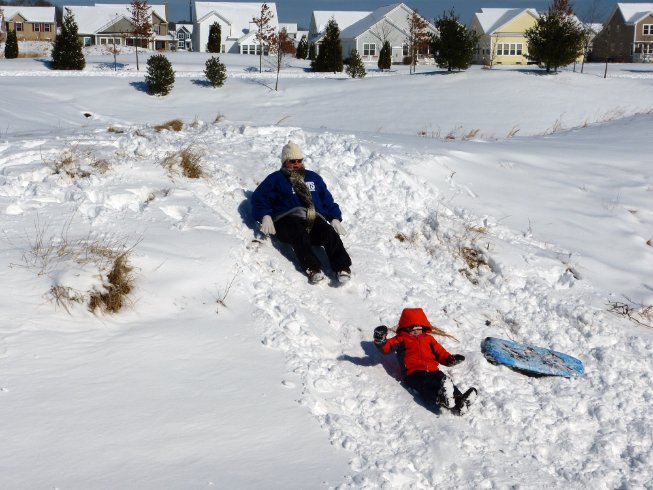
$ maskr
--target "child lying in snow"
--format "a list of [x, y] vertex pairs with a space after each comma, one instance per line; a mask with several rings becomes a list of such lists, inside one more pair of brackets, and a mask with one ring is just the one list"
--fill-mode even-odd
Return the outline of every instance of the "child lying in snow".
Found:
[[[433, 329], [424, 312], [421, 308], [405, 308], [402, 312], [395, 337], [386, 340], [388, 327], [384, 325], [376, 327], [374, 331], [374, 342], [379, 351], [385, 354], [396, 353], [401, 366], [404, 384], [417, 391], [426, 402], [444, 406], [457, 415], [463, 415], [476, 398], [477, 390], [472, 387], [463, 394], [444, 373], [439, 370], [439, 364], [450, 367], [465, 361], [465, 357], [460, 354], [451, 355], [431, 334]], [[447, 335], [443, 332], [436, 329], [438, 333]]]

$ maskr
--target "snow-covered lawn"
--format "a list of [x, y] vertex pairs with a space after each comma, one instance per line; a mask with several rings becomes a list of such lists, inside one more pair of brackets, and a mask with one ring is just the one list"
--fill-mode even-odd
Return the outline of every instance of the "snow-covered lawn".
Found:
[[[653, 305], [653, 173], [650, 154], [653, 119], [653, 70], [647, 65], [610, 65], [606, 80], [600, 64], [549, 75], [530, 67], [448, 73], [424, 65], [412, 76], [403, 65], [383, 74], [371, 66], [365, 80], [310, 73], [306, 61], [288, 60], [276, 92], [270, 66], [259, 75], [257, 56], [222, 55], [230, 76], [222, 89], [209, 88], [202, 73], [208, 54], [170, 53], [177, 80], [169, 97], [149, 97], [144, 90], [145, 52], [136, 71], [134, 53], [119, 55], [116, 72], [111, 55], [89, 54], [84, 72], [51, 72], [46, 58], [0, 60], [0, 271], [0, 421], [0, 488], [261, 488], [653, 488], [653, 441], [648, 414], [653, 406], [653, 337], [650, 330], [607, 310], [623, 303], [631, 307], [633, 319], [652, 324], [642, 307]], [[289, 139], [299, 143], [307, 157], [306, 166], [321, 173], [344, 212], [345, 244], [354, 262], [352, 283], [340, 289], [332, 278], [317, 286], [309, 285], [284, 246], [260, 238], [249, 214], [248, 195], [279, 163], [281, 148]], [[378, 324], [395, 325], [404, 306], [423, 306], [431, 321], [461, 340], [440, 339], [448, 350], [466, 355], [468, 361], [447, 371], [462, 388], [477, 386], [480, 398], [466, 417], [431, 412], [396, 382], [397, 363], [378, 354], [370, 340]], [[581, 379], [532, 378], [487, 363], [479, 348], [487, 335], [553, 347], [584, 360], [587, 375]], [[106, 250], [128, 252], [134, 284], [126, 307], [117, 314], [90, 313], [87, 307], [89, 291], [100, 288], [107, 271]], [[188, 180], [177, 167], [182, 149], [199, 156], [204, 177]], [[472, 269], [463, 259], [463, 248], [477, 250], [486, 264]], [[181, 131], [157, 130], [154, 126], [179, 117], [185, 124]]]

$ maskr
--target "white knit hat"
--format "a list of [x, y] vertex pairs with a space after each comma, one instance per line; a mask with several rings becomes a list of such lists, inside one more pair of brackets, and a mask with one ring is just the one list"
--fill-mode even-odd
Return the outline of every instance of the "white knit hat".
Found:
[[304, 159], [304, 155], [302, 154], [301, 150], [298, 145], [290, 141], [282, 148], [281, 159], [282, 164], [288, 160]]

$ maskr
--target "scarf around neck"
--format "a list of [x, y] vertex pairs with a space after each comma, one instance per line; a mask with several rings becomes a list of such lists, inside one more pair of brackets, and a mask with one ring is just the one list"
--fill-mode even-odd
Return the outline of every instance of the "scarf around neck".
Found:
[[289, 179], [294, 190], [306, 206], [306, 229], [309, 234], [311, 232], [316, 216], [316, 211], [310, 192], [304, 180], [305, 172], [305, 168], [303, 167], [297, 170], [291, 170], [286, 168], [282, 168], [282, 172], [289, 177]]

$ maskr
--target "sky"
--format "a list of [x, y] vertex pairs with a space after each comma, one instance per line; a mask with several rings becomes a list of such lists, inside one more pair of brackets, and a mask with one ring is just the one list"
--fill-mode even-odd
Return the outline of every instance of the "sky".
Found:
[[[493, 7], [498, 8], [535, 8], [539, 10], [545, 10], [550, 2], [546, 0], [523, 1], [519, 0], [496, 0], [492, 1], [478, 0], [414, 0], [405, 2], [410, 7], [417, 10], [428, 19], [432, 19], [453, 8], [463, 23], [467, 24], [471, 21], [473, 14], [483, 8]], [[356, 1], [342, 0], [281, 0], [276, 2], [280, 22], [297, 22], [300, 26], [308, 29], [310, 23], [311, 11], [316, 10], [351, 10], [370, 11], [382, 6], [392, 3], [386, 0], [360, 0]], [[613, 4], [605, 0], [576, 0], [573, 4], [579, 17], [584, 18], [584, 12], [588, 11], [592, 4], [596, 4], [599, 11], [603, 13], [602, 19], [608, 15]], [[189, 2], [185, 0], [169, 0], [169, 21], [189, 20]], [[84, 5], [92, 3], [78, 0], [56, 0], [56, 4]], [[107, 0], [97, 3], [126, 3], [122, 1], [113, 2]]]
[[[128, 48], [115, 59], [96, 47], [87, 50], [84, 71], [51, 71], [46, 55], [0, 61], [0, 422], [0, 488], [17, 489], [270, 490], [478, 489], [650, 489], [652, 471], [653, 331], [609, 310], [611, 305], [627, 304], [633, 319], [653, 323], [653, 169], [650, 163], [650, 136], [653, 123], [653, 73], [647, 64], [609, 65], [606, 79], [602, 62], [548, 74], [534, 66], [473, 68], [451, 74], [432, 65], [419, 65], [414, 75], [402, 64], [382, 73], [370, 62], [364, 79], [310, 72], [307, 60], [285, 59], [278, 92], [268, 59], [259, 74], [257, 56], [221, 54], [229, 75], [223, 88], [208, 86], [203, 73], [209, 53], [166, 53], [175, 71], [175, 85], [166, 97], [149, 96], [144, 87], [144, 59], [153, 53], [140, 50], [141, 69]], [[328, 279], [312, 286], [286, 246], [261, 235], [251, 215], [250, 194], [267, 174], [279, 170], [281, 149], [290, 139], [301, 146], [306, 167], [320, 173], [343, 212], [344, 243], [353, 261], [351, 282], [340, 287], [324, 255], [318, 254]], [[393, 329], [404, 307], [422, 307], [431, 322], [457, 339], [438, 337], [448, 352], [465, 355], [463, 364], [442, 369], [461, 389], [478, 388], [478, 400], [463, 418], [430, 406], [399, 384], [397, 359], [381, 355], [372, 344], [373, 327], [384, 324]], [[487, 362], [479, 346], [488, 335], [552, 348], [582, 360], [586, 374], [583, 378], [533, 377]], [[106, 290], [111, 257], [126, 252], [133, 281], [123, 309], [115, 314], [88, 311], [89, 295]], [[180, 170], [183, 150], [190, 152], [203, 170], [200, 179], [186, 178]], [[179, 131], [157, 127], [174, 118], [183, 123]]]

